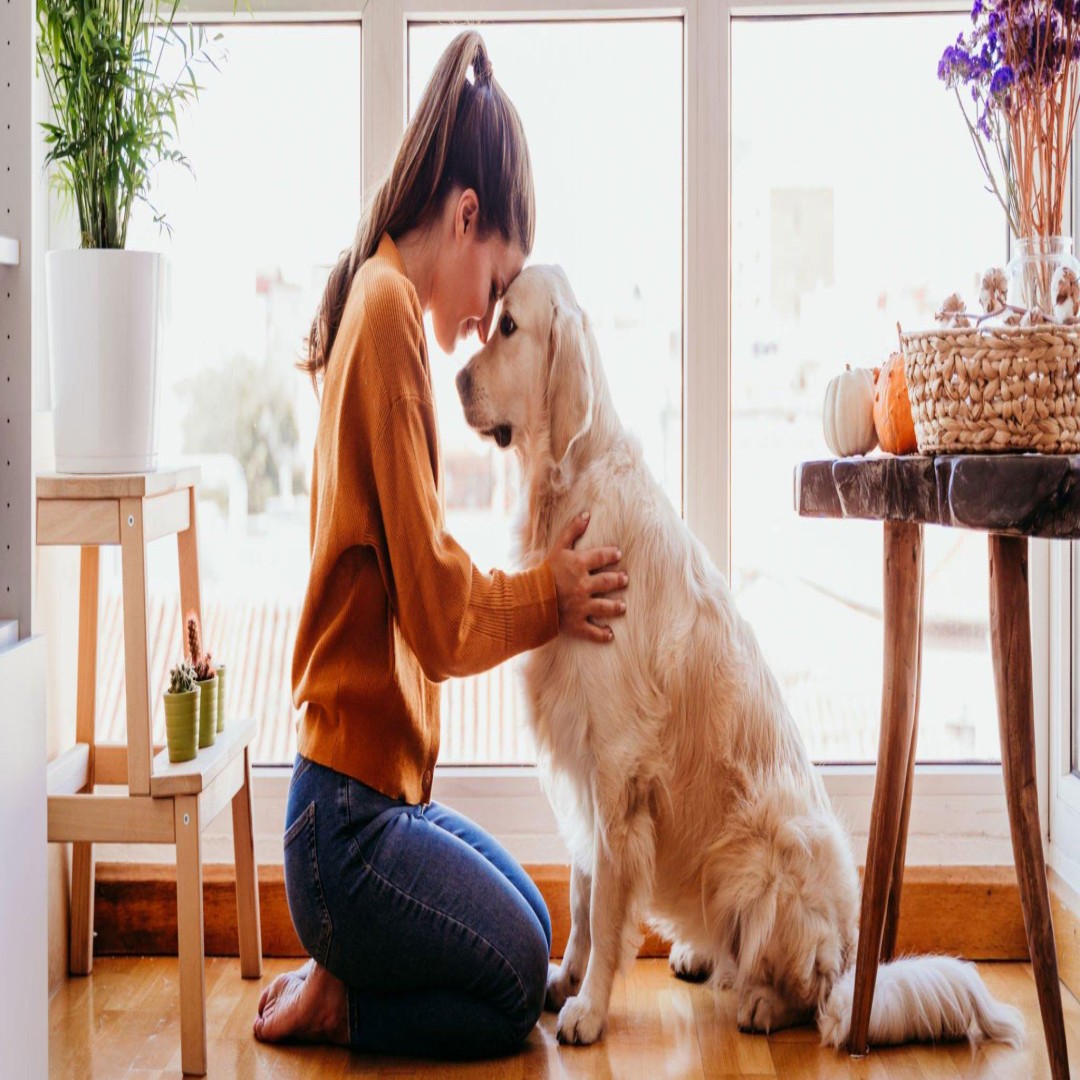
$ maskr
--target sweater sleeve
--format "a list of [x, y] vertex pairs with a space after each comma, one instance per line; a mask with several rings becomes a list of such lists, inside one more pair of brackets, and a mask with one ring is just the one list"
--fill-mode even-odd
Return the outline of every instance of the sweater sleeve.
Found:
[[386, 582], [401, 630], [427, 676], [433, 681], [485, 671], [517, 654], [550, 641], [558, 632], [558, 615], [554, 579], [548, 563], [515, 575], [496, 570], [484, 574], [473, 565], [468, 555], [443, 528], [434, 472], [435, 419], [431, 401], [424, 396], [403, 396], [391, 403], [373, 448], [374, 474], [392, 580]]

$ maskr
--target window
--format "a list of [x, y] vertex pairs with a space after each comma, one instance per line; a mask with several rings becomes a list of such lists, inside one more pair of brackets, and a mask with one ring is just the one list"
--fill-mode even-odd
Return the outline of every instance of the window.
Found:
[[[636, 22], [493, 24], [482, 27], [496, 76], [520, 112], [528, 140], [536, 185], [537, 231], [531, 263], [560, 262], [594, 327], [615, 402], [625, 426], [641, 438], [646, 459], [674, 504], [681, 506], [682, 460], [682, 23], [652, 20]], [[518, 483], [516, 459], [484, 442], [466, 426], [452, 378], [479, 345], [473, 338], [448, 357], [444, 357], [428, 331], [442, 444], [448, 528], [481, 568], [510, 567]], [[525, 726], [524, 705], [511, 663], [474, 678], [448, 681], [443, 690], [441, 764], [532, 762], [536, 756]], [[408, 100], [411, 114], [440, 54], [461, 26], [413, 23], [408, 34]], [[573, 72], [573, 78], [552, 78], [552, 72]]]
[[1071, 577], [1070, 603], [1069, 608], [1072, 651], [1070, 669], [1071, 675], [1071, 693], [1069, 697], [1071, 705], [1071, 734], [1069, 750], [1065, 757], [1073, 773], [1080, 779], [1080, 594], [1080, 543], [1069, 544], [1071, 560], [1069, 570]]
[[[954, 99], [935, 78], [942, 48], [965, 26], [962, 15], [904, 15], [732, 21], [732, 587], [741, 611], [752, 622], [815, 761], [874, 761], [880, 716], [882, 660], [882, 525], [798, 519], [792, 509], [792, 469], [799, 460], [829, 456], [821, 429], [825, 384], [844, 367], [874, 367], [898, 347], [896, 322], [910, 328], [931, 324], [936, 306], [954, 289], [975, 306], [982, 270], [1007, 262], [1007, 227], [982, 175]], [[927, 527], [924, 542], [926, 571], [919, 760], [998, 760], [999, 747], [988, 629], [987, 541], [984, 535]], [[841, 63], [821, 63], [824, 56], [844, 57]]]
[[[160, 233], [144, 203], [135, 205], [128, 246], [167, 252], [172, 276], [172, 308], [164, 360], [160, 444], [162, 460], [196, 460], [201, 466], [199, 525], [204, 627], [208, 649], [230, 665], [230, 709], [260, 721], [252, 760], [290, 764], [296, 751], [290, 668], [295, 628], [307, 581], [309, 480], [318, 408], [309, 380], [293, 368], [331, 266], [353, 235], [361, 208], [361, 45], [359, 24], [263, 25], [238, 22], [211, 28], [228, 54], [219, 72], [200, 68], [201, 98], [181, 119], [178, 144], [191, 161], [196, 178], [176, 167], [162, 166], [155, 177], [150, 201], [165, 210], [173, 235]], [[119, 550], [104, 549], [101, 676], [98, 683], [99, 737], [121, 739], [125, 727]], [[169, 665], [181, 654], [176, 546], [166, 541], [149, 546], [151, 686], [164, 686]], [[165, 739], [160, 694], [154, 692], [156, 738]]]
[[[534, 259], [561, 262], [598, 329], [605, 364], [623, 421], [642, 436], [650, 466], [721, 563], [734, 551], [732, 582], [819, 760], [864, 761], [873, 756], [880, 706], [881, 527], [799, 521], [791, 508], [791, 471], [798, 459], [824, 455], [820, 415], [826, 367], [880, 362], [893, 345], [896, 319], [914, 327], [941, 297], [1005, 258], [1005, 228], [978, 171], [954, 103], [935, 78], [937, 58], [967, 16], [826, 16], [839, 0], [802, 5], [802, 19], [732, 19], [729, 4], [691, 0], [660, 20], [648, 0], [603, 0], [581, 21], [562, 0], [537, 0], [523, 22], [519, 0], [489, 0], [482, 9], [494, 68], [524, 118], [536, 173], [539, 223]], [[206, 273], [252, 249], [231, 222], [277, 219], [251, 241], [272, 268], [280, 252], [299, 251], [305, 296], [286, 335], [293, 349], [302, 339], [330, 264], [352, 235], [360, 210], [360, 179], [380, 176], [440, 49], [459, 28], [435, 20], [478, 17], [467, 0], [361, 4], [366, 63], [360, 71], [360, 26], [307, 0], [280, 9], [301, 21], [259, 26], [221, 0], [190, 0], [199, 17], [221, 22], [230, 57], [222, 77], [206, 72], [207, 90], [183, 131], [200, 182], [173, 171], [167, 209], [174, 226], [174, 318], [201, 347], [170, 357], [169, 383], [180, 384], [186, 365], [211, 375], [226, 368], [226, 331], [248, 325], [256, 358], [266, 357], [265, 310], [255, 307], [252, 266], [236, 270], [230, 307], [213, 290], [183, 298], [178, 246], [201, 244], [188, 260]], [[257, 674], [244, 658], [243, 709], [260, 717], [260, 762], [292, 763], [288, 604], [299, 605], [306, 574], [306, 488], [294, 479], [292, 507], [271, 487], [265, 509], [244, 514], [206, 455], [203, 524], [205, 599], [244, 624], [244, 641], [281, 659]], [[992, 682], [986, 651], [986, 539], [928, 534], [926, 667], [921, 728], [923, 757], [987, 760], [997, 756]], [[495, 452], [464, 427], [451, 380], [470, 350], [448, 360], [431, 344], [444, 453], [457, 461], [446, 473], [449, 526], [482, 566], [507, 566], [515, 492], [512, 456]], [[908, 863], [1007, 863], [1011, 860], [1000, 769], [951, 765], [918, 771]], [[567, 857], [534, 769], [449, 769], [437, 781], [437, 797], [482, 824], [526, 864], [561, 862]], [[771, 203], [756, 189], [832, 188], [833, 282], [781, 318], [770, 311]], [[530, 762], [513, 679], [508, 672], [447, 687], [442, 764]], [[869, 823], [873, 768], [828, 765], [822, 779], [861, 852]], [[255, 777], [257, 858], [278, 863], [289, 768], [265, 768]], [[863, 297], [831, 338], [822, 330], [841, 290], [858, 301], [855, 266], [887, 293], [885, 312]], [[308, 470], [316, 410], [310, 390], [297, 375], [293, 383], [301, 470]], [[1033, 630], [1047, 625], [1052, 594], [1045, 549], [1032, 545]], [[181, 452], [185, 402], [176, 388], [166, 394], [163, 450]], [[173, 547], [151, 545], [151, 581], [170, 596], [177, 585]], [[1058, 836], [1080, 836], [1080, 782], [1073, 801], [1059, 797]], [[227, 813], [207, 833], [208, 861], [231, 859]], [[255, 631], [243, 597], [257, 573], [260, 599], [279, 604]], [[777, 210], [777, 234], [796, 237], [795, 210], [815, 205], [812, 195]], [[844, 186], [832, 161], [855, 145], [858, 184]], [[225, 145], [208, 158], [200, 149], [202, 123], [225, 129]], [[815, 728], [811, 705], [832, 695], [840, 707]], [[275, 130], [243, 146], [244, 126], [269, 119]], [[144, 218], [138, 244], [168, 247]], [[154, 624], [170, 635], [180, 613], [158, 613]], [[1036, 722], [1049, 729], [1036, 669]], [[158, 676], [179, 643], [154, 653]], [[121, 670], [104, 655], [99, 685]], [[260, 68], [241, 67], [249, 51], [269, 60]], [[948, 698], [952, 686], [973, 688], [972, 697]], [[917, 172], [910, 162], [930, 157], [936, 168]], [[852, 111], [865, 98], [874, 106], [869, 118]], [[957, 666], [943, 674], [946, 640]], [[208, 606], [210, 643], [221, 639]], [[964, 541], [948, 560], [941, 544]], [[932, 243], [935, 260], [916, 257]], [[123, 635], [114, 622], [108, 648]]]

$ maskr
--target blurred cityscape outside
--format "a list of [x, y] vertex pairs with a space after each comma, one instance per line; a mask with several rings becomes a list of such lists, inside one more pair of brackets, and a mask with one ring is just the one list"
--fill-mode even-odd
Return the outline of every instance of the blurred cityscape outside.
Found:
[[[960, 24], [956, 16], [736, 22], [733, 33], [733, 289], [732, 302], [733, 591], [763, 644], [815, 760], [871, 760], [876, 748], [881, 672], [881, 529], [871, 524], [801, 521], [792, 510], [792, 469], [800, 459], [824, 456], [820, 409], [827, 380], [844, 366], [877, 365], [895, 345], [895, 322], [928, 322], [937, 302], [956, 287], [973, 293], [978, 270], [1005, 261], [1004, 225], [980, 178], [954, 104], [934, 80], [935, 57]], [[360, 212], [360, 30], [353, 25], [222, 27], [228, 57], [181, 128], [181, 143], [198, 176], [162, 169], [153, 196], [175, 229], [161, 236], [144, 206], [133, 223], [130, 246], [167, 250], [173, 276], [161, 456], [201, 463], [200, 546], [207, 642], [230, 666], [230, 710], [260, 720], [255, 761], [289, 764], [296, 750], [290, 655], [307, 576], [309, 479], [318, 408], [310, 383], [293, 368], [333, 260], [351, 240]], [[532, 261], [560, 261], [593, 322], [620, 413], [673, 502], [682, 501], [682, 37], [678, 22], [486, 26], [496, 74], [520, 110], [529, 139], [537, 186], [538, 230]], [[928, 535], [921, 758], [992, 760], [998, 752], [987, 639], [986, 549], [983, 537], [941, 531]], [[428, 333], [442, 441], [448, 529], [482, 568], [510, 566], [518, 482], [514, 458], [481, 441], [465, 426], [451, 380], [477, 341], [444, 358]], [[534, 760], [513, 662], [485, 675], [444, 684], [442, 763], [514, 763]], [[150, 546], [152, 693], [162, 734], [160, 689], [180, 649], [175, 546], [163, 541]], [[102, 671], [122, 670], [119, 553], [105, 549]], [[410, 27], [410, 109], [455, 26]], [[109, 737], [123, 737], [123, 678], [99, 679], [99, 718]], [[934, 171], [896, 150], [917, 138], [934, 150]], [[813, 58], [841, 46], [849, 57], [840, 74], [825, 73]], [[798, 96], [780, 92], [770, 71], [779, 62], [802, 87]], [[575, 80], [547, 79], [551, 69], [576, 71]]]

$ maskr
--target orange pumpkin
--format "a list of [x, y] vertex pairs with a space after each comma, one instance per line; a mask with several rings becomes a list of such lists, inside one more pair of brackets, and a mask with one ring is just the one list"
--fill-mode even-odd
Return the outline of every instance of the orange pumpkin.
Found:
[[903, 355], [894, 351], [882, 366], [876, 379], [873, 411], [875, 427], [882, 450], [894, 454], [913, 453], [918, 449], [907, 388]]

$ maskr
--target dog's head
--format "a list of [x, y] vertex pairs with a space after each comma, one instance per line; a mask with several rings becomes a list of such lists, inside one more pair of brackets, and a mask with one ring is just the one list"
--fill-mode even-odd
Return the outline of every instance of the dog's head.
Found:
[[503, 448], [513, 446], [529, 456], [549, 451], [556, 465], [563, 460], [574, 441], [589, 429], [593, 410], [592, 347], [586, 317], [578, 305], [563, 270], [555, 266], [536, 266], [525, 269], [507, 289], [497, 322], [487, 343], [457, 375], [456, 384], [468, 424]]

